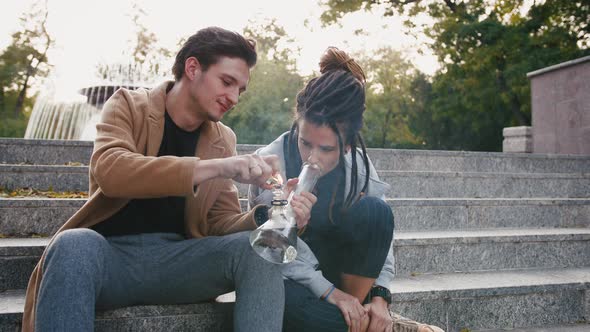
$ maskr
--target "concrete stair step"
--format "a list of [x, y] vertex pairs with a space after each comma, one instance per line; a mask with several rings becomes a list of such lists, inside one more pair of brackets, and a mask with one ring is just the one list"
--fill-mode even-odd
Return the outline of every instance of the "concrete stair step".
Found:
[[394, 198], [387, 200], [394, 211], [396, 230], [401, 231], [458, 230], [468, 230], [498, 228], [545, 228], [590, 227], [590, 198], [477, 198], [433, 198], [429, 199], [421, 198]]
[[392, 185], [387, 197], [404, 198], [534, 198], [560, 197], [579, 198], [590, 197], [590, 173], [574, 173], [570, 174], [548, 173], [477, 173], [396, 171], [379, 171], [381, 180]]
[[586, 228], [570, 229], [500, 229], [455, 231], [397, 232], [395, 237], [394, 248], [396, 259], [396, 275], [403, 276], [424, 274], [474, 271], [523, 269], [538, 268], [566, 268], [590, 266], [590, 229]]
[[[392, 185], [387, 196], [398, 198], [513, 198], [550, 197], [579, 198], [590, 197], [590, 173], [574, 173], [570, 174], [554, 173], [468, 173], [446, 172], [392, 171], [378, 171], [382, 180]], [[7, 188], [32, 188], [44, 190], [51, 189], [58, 191], [88, 191], [88, 166], [0, 165], [0, 186]], [[236, 183], [241, 197], [247, 197], [247, 185]]]
[[[417, 277], [395, 278], [392, 311], [419, 321], [437, 325], [449, 332], [469, 331], [508, 330], [538, 332], [545, 331], [526, 327], [537, 326], [556, 327], [547, 331], [582, 332], [586, 326], [581, 324], [590, 313], [585, 301], [590, 287], [590, 268], [555, 269], [425, 275]], [[206, 303], [206, 304], [138, 306], [97, 313], [97, 331], [150, 331], [179, 330], [212, 331], [227, 330], [231, 321], [232, 303]], [[18, 331], [24, 300], [24, 290], [0, 291], [0, 331]]]
[[377, 170], [418, 171], [431, 172], [435, 171], [448, 172], [491, 172], [514, 173], [584, 173], [590, 170], [590, 156], [569, 155], [535, 154], [504, 153], [492, 152], [450, 151], [426, 150], [369, 149], [369, 155]]
[[9, 164], [20, 164], [18, 163], [45, 165], [64, 165], [71, 162], [76, 162], [88, 164], [93, 150], [93, 141], [53, 140], [32, 139], [0, 138], [0, 163]]
[[[95, 323], [95, 331], [200, 331], [204, 332], [217, 331], [231, 331], [233, 323], [233, 303], [210, 302], [206, 303], [178, 305], [147, 305], [127, 307], [108, 311], [97, 312]], [[25, 294], [24, 290], [12, 290], [0, 292], [0, 331], [20, 331]]]
[[[510, 173], [530, 172], [551, 173], [572, 173], [588, 172], [590, 168], [590, 160], [589, 156], [536, 154], [493, 153], [485, 152], [442, 151], [385, 149], [368, 149], [369, 155], [377, 169], [392, 170], [435, 171], [470, 172], [487, 172], [492, 171]], [[88, 165], [94, 143], [90, 141], [39, 140], [0, 138], [0, 163], [11, 164], [27, 163], [31, 164], [56, 165], [63, 165], [69, 162], [80, 162]], [[238, 144], [237, 149], [239, 154], [251, 153], [262, 145]]]
[[[93, 148], [93, 141], [61, 140], [26, 139], [8, 138], [0, 138], [0, 164], [16, 164], [45, 165], [66, 165], [70, 163], [76, 163], [89, 164]], [[260, 147], [259, 145], [239, 144], [237, 148], [239, 154], [251, 153]]]
[[524, 328], [534, 326], [551, 326], [571, 324], [585, 321], [590, 315], [590, 307], [588, 303], [590, 284], [590, 267], [581, 268], [522, 270], [420, 275], [415, 277], [396, 277], [392, 284], [393, 294], [393, 311], [407, 317], [439, 326], [448, 332], [470, 331], [475, 330]]
[[[524, 173], [458, 172], [402, 171], [379, 170], [378, 172], [381, 180], [391, 185], [390, 190], [386, 193], [386, 197], [397, 198], [586, 198], [590, 197], [590, 173]], [[236, 183], [239, 192], [241, 197], [247, 197], [248, 185]]]
[[576, 324], [569, 324], [549, 326], [536, 327], [518, 328], [492, 329], [478, 330], [473, 332], [586, 332], [590, 331], [590, 323], [585, 322], [581, 322]]
[[[449, 332], [507, 330], [538, 332], [545, 331], [590, 331], [590, 325], [585, 324], [590, 318], [590, 156], [437, 151], [369, 149], [369, 153], [382, 179], [392, 185], [388, 201], [396, 217], [396, 262], [397, 276], [393, 283], [394, 311], [416, 320], [440, 326]], [[91, 141], [65, 141], [0, 139], [0, 186], [11, 188], [31, 187], [43, 190], [51, 188], [56, 191], [86, 191], [88, 186], [88, 166], [67, 166], [72, 163], [88, 164], [93, 145]], [[137, 306], [97, 314], [97, 331], [129, 330], [181, 330], [212, 331], [231, 330], [232, 304], [208, 303], [174, 306]], [[30, 274], [48, 242], [49, 238], [0, 238], [0, 331], [19, 331], [24, 291]], [[0, 235], [52, 234], [85, 203], [85, 199], [0, 199]], [[259, 145], [237, 145], [238, 154], [254, 152]], [[247, 185], [237, 184], [241, 196], [245, 197]]]
[[[590, 229], [506, 229], [502, 230], [494, 230], [431, 232], [398, 232], [395, 239], [396, 273], [399, 276], [417, 275], [431, 273], [448, 273], [460, 271], [501, 270], [532, 268], [565, 268], [590, 266]], [[49, 238], [0, 238], [0, 290], [24, 288], [31, 272], [49, 241]]]
[[0, 187], [9, 188], [32, 188], [42, 190], [67, 191], [88, 191], [88, 166], [76, 166], [16, 165], [6, 164], [8, 165], [0, 165]]
[[[394, 212], [397, 231], [464, 230], [499, 228], [574, 228], [590, 227], [590, 198], [532, 199], [419, 199], [386, 199]], [[10, 198], [0, 200], [0, 234], [12, 236], [27, 236], [31, 234], [51, 235], [85, 203], [86, 199]], [[242, 209], [246, 209], [247, 203], [245, 199], [240, 199]]]
[[45, 248], [49, 242], [49, 238], [0, 238], [0, 291], [12, 289], [26, 289], [31, 273], [38, 262]]
[[86, 199], [62, 199], [40, 198], [10, 198], [8, 199], [0, 199], [0, 234], [11, 237], [26, 236], [33, 234], [38, 234], [46, 236], [53, 235], [86, 201]]

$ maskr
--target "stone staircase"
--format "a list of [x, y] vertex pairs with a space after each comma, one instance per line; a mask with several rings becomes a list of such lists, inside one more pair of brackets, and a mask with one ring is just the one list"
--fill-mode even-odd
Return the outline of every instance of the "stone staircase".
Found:
[[[369, 149], [369, 153], [382, 178], [392, 185], [388, 200], [396, 217], [395, 249], [397, 276], [393, 285], [393, 310], [407, 317], [439, 326], [448, 331], [492, 331], [508, 329], [515, 331], [590, 331], [590, 192], [590, 156], [512, 154], [496, 153]], [[8, 237], [0, 239], [0, 331], [13, 331], [19, 329], [25, 287], [30, 273], [52, 234], [85, 202], [80, 199], [0, 198], [0, 233]], [[87, 165], [92, 149], [92, 142], [0, 139], [0, 186], [6, 188], [29, 187], [42, 190], [69, 191], [88, 190]], [[210, 331], [231, 329], [232, 303], [216, 302], [190, 305], [129, 307], [97, 314], [97, 331], [158, 330], [187, 330]], [[258, 146], [239, 145], [238, 153], [253, 152]], [[240, 192], [245, 194], [245, 186], [239, 185]]]

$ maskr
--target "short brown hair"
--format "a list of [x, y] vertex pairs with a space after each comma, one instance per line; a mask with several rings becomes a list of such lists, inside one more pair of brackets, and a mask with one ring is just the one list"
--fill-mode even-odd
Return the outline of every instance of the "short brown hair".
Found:
[[216, 64], [220, 57], [224, 56], [243, 59], [251, 69], [256, 64], [257, 58], [257, 54], [255, 48], [256, 42], [252, 39], [248, 39], [238, 33], [217, 27], [209, 27], [200, 30], [189, 38], [184, 44], [176, 56], [172, 71], [177, 81], [181, 79], [184, 72], [186, 59], [190, 57], [195, 57], [199, 62], [203, 70], [206, 71], [210, 65]]

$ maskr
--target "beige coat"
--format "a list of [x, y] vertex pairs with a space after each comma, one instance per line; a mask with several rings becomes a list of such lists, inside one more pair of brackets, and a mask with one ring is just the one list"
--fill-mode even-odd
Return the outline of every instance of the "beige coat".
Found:
[[[223, 124], [208, 121], [202, 124], [195, 157], [176, 157], [170, 156], [156, 157], [163, 137], [166, 89], [173, 82], [167, 82], [151, 90], [118, 90], [104, 105], [101, 122], [97, 126], [97, 133], [89, 171], [89, 200], [57, 232], [75, 228], [88, 228], [110, 217], [127, 204], [131, 198], [146, 198], [168, 196], [186, 196], [185, 227], [190, 237], [198, 238], [211, 235], [222, 235], [256, 228], [253, 216], [254, 209], [245, 213], [241, 212], [237, 190], [230, 179], [213, 179], [200, 184], [195, 192], [192, 183], [195, 160], [228, 157], [236, 154], [236, 137], [232, 130]], [[34, 331], [36, 299], [39, 291], [44, 253], [33, 272], [28, 285], [22, 325], [23, 331]]]

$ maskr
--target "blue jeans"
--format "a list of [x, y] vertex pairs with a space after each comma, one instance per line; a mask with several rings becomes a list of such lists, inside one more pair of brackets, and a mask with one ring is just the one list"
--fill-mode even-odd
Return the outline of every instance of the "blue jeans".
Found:
[[248, 239], [249, 231], [218, 237], [214, 236], [197, 239], [185, 239], [178, 234], [158, 233], [111, 237], [106, 238], [91, 229], [76, 229], [60, 232], [48, 248], [43, 268], [43, 277], [39, 293], [36, 311], [36, 331], [94, 331], [95, 310], [110, 309], [131, 305], [150, 304], [177, 304], [202, 302], [236, 289], [236, 303], [234, 311], [234, 331], [279, 331], [282, 325], [284, 302], [284, 286], [278, 267], [262, 259], [251, 249]]

